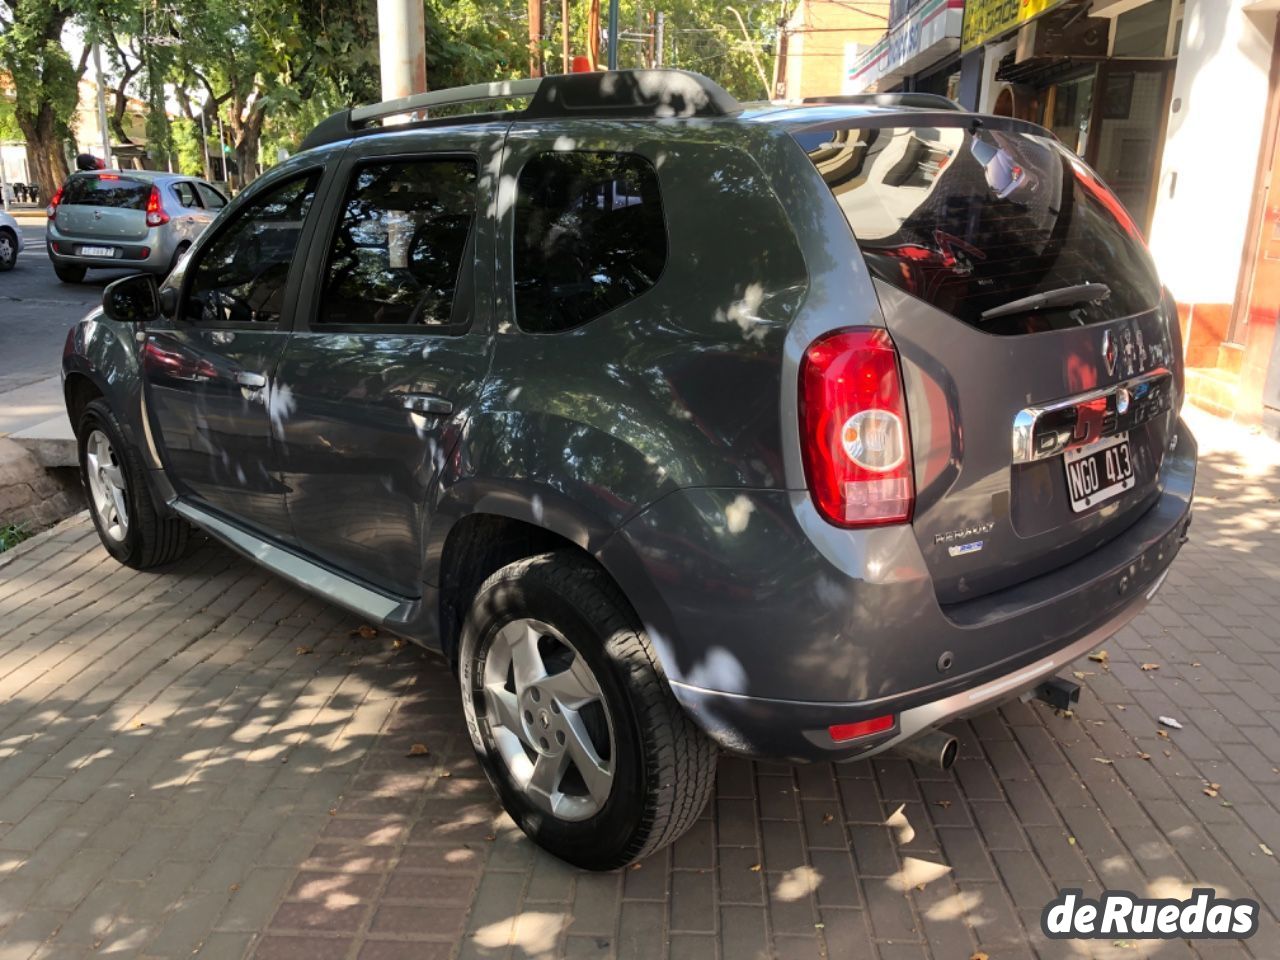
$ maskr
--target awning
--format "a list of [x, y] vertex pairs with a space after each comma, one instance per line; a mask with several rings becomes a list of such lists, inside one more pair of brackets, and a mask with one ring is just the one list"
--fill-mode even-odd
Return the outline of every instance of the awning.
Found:
[[862, 93], [874, 85], [879, 89], [891, 86], [904, 78], [918, 73], [948, 56], [959, 48], [965, 0], [921, 0], [873, 47], [859, 53], [856, 44], [846, 44], [845, 75], [841, 92], [845, 94]]

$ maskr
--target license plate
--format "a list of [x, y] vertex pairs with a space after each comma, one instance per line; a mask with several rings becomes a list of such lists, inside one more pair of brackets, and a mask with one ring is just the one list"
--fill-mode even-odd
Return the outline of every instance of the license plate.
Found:
[[109, 257], [114, 258], [116, 250], [114, 247], [104, 246], [80, 246], [80, 255], [84, 256], [99, 257]]
[[1136, 483], [1127, 436], [1123, 435], [1105, 440], [1077, 450], [1068, 451], [1064, 456], [1068, 491], [1072, 511], [1077, 513], [1097, 505], [1133, 487]]

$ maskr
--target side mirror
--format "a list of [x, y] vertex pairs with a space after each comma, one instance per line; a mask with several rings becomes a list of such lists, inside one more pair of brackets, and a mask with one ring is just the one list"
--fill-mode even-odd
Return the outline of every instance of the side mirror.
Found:
[[106, 316], [112, 320], [131, 323], [144, 322], [157, 318], [161, 311], [158, 289], [154, 278], [146, 274], [138, 274], [115, 281], [106, 287], [103, 294], [103, 309]]

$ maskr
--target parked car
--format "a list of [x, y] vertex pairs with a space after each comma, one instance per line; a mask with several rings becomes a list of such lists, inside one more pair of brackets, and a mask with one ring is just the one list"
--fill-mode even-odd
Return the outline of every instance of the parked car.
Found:
[[[319, 125], [298, 153], [237, 197], [162, 286], [142, 276], [112, 283], [99, 313], [71, 331], [64, 357], [65, 393], [98, 534], [112, 557], [142, 569], [178, 559], [192, 526], [376, 625], [442, 652], [457, 667], [462, 708], [479, 760], [512, 818], [543, 847], [586, 868], [615, 868], [674, 840], [697, 819], [713, 787], [716, 749], [788, 761], [849, 761], [892, 749], [923, 763], [949, 766], [957, 745], [940, 727], [1024, 694], [1066, 706], [1079, 689], [1056, 674], [1136, 616], [1160, 586], [1189, 528], [1197, 446], [1179, 418], [1184, 376], [1176, 313], [1133, 221], [1099, 178], [1043, 128], [1014, 119], [882, 102], [743, 106], [706, 78], [676, 71], [619, 72], [488, 85], [340, 113]], [[524, 110], [372, 127], [380, 117], [498, 96], [528, 96]], [[1004, 152], [1025, 174], [1011, 196], [974, 140]]]
[[50, 200], [47, 210], [47, 251], [59, 280], [70, 283], [82, 282], [88, 268], [132, 269], [164, 277], [226, 205], [227, 200], [213, 185], [194, 177], [146, 171], [102, 171], [74, 172]]
[[15, 266], [17, 258], [24, 246], [22, 233], [15, 218], [0, 208], [0, 272], [11, 270]]

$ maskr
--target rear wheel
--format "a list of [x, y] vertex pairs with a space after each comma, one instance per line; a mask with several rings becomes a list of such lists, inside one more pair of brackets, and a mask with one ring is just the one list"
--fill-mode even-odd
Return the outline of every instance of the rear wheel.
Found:
[[87, 272], [87, 268], [78, 266], [66, 265], [54, 263], [54, 271], [60, 281], [66, 283], [79, 283], [83, 281]]
[[467, 722], [480, 761], [508, 813], [535, 842], [568, 862], [590, 869], [613, 869], [640, 858], [673, 841], [693, 824], [707, 802], [715, 778], [715, 747], [690, 720], [673, 697], [646, 635], [615, 585], [591, 560], [570, 552], [554, 552], [518, 561], [499, 570], [482, 584], [464, 624], [459, 653], [461, 683]]
[[15, 265], [18, 251], [17, 246], [17, 239], [13, 232], [7, 229], [0, 229], [0, 272], [11, 270]]
[[144, 569], [177, 560], [185, 550], [189, 529], [184, 520], [158, 511], [146, 484], [145, 469], [136, 452], [128, 446], [119, 423], [104, 400], [90, 401], [82, 415], [77, 433], [81, 480], [89, 501], [90, 513], [103, 545], [114, 558], [129, 566]]

